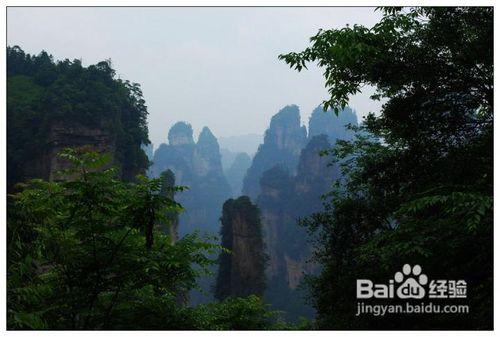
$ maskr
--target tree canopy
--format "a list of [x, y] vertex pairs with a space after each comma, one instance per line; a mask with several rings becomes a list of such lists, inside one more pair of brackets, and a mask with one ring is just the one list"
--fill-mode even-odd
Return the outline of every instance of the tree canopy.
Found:
[[72, 163], [71, 167], [60, 174], [66, 178], [58, 182], [48, 182], [37, 178], [23, 185], [22, 191], [11, 196], [8, 221], [7, 319], [8, 329], [129, 329], [133, 330], [166, 329], [205, 330], [238, 329], [267, 329], [288, 328], [279, 319], [277, 313], [269, 311], [259, 297], [233, 298], [217, 303], [188, 307], [183, 303], [181, 295], [196, 287], [196, 278], [217, 261], [206, 257], [220, 249], [218, 245], [200, 240], [195, 234], [186, 235], [174, 243], [161, 228], [172, 219], [171, 215], [179, 211], [179, 206], [166, 191], [173, 188], [168, 178], [150, 180], [139, 176], [136, 183], [128, 183], [118, 179], [115, 168], [104, 169], [107, 158], [84, 149], [66, 149], [60, 156]]
[[7, 140], [8, 182], [10, 186], [33, 176], [27, 174], [27, 166], [34, 165], [30, 161], [43, 155], [51, 145], [49, 137], [51, 129], [56, 124], [65, 127], [76, 125], [106, 130], [112, 137], [116, 147], [115, 156], [116, 163], [120, 165], [123, 178], [130, 179], [147, 168], [149, 162], [140, 144], [149, 144], [147, 122], [147, 108], [139, 85], [117, 77], [109, 59], [87, 67], [82, 66], [81, 60], [72, 60], [54, 61], [52, 56], [43, 51], [37, 55], [26, 54], [19, 46], [7, 47]]
[[[323, 211], [303, 222], [316, 235], [316, 260], [324, 267], [321, 275], [309, 278], [309, 287], [318, 315], [319, 328], [391, 328], [492, 328], [493, 228], [493, 9], [484, 7], [421, 7], [415, 8], [383, 8], [383, 19], [371, 28], [357, 25], [340, 29], [320, 30], [311, 40], [311, 46], [302, 51], [279, 55], [281, 59], [298, 71], [306, 69], [308, 63], [314, 62], [324, 69], [325, 82], [330, 95], [324, 102], [325, 111], [329, 106], [338, 110], [346, 105], [350, 97], [366, 85], [375, 86], [376, 94], [371, 98], [385, 100], [380, 114], [370, 113], [361, 127], [362, 131], [354, 141], [338, 141], [336, 147], [329, 152], [343, 167], [344, 177], [332, 191]], [[471, 306], [469, 315], [416, 316], [356, 317], [355, 279], [362, 278], [385, 280], [405, 263], [421, 264], [427, 274], [437, 278], [466, 279], [471, 293], [466, 302]]]

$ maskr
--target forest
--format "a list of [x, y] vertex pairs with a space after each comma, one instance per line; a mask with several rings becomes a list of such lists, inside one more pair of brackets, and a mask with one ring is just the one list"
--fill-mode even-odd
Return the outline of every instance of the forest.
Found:
[[[192, 124], [182, 120], [164, 132], [166, 141], [153, 149], [148, 133], [148, 110], [140, 85], [118, 77], [110, 59], [87, 67], [79, 60], [56, 60], [45, 51], [30, 56], [18, 46], [7, 47], [7, 329], [12, 330], [425, 330], [493, 330], [493, 7], [393, 7], [376, 9], [383, 15], [373, 27], [356, 25], [318, 31], [303, 51], [286, 51], [276, 57], [293, 71], [304, 72], [313, 63], [322, 69], [328, 96], [312, 113], [308, 126], [302, 125], [300, 107], [290, 104], [275, 113], [255, 153], [230, 153], [207, 126], [194, 141]], [[467, 296], [454, 302], [469, 306], [468, 314], [357, 316], [356, 281], [362, 278], [384, 283], [406, 264], [419, 265], [431, 278], [466, 280]], [[360, 119], [349, 105], [350, 98], [368, 85], [376, 89], [371, 99], [383, 102], [381, 111]], [[403, 303], [399, 300], [376, 299], [378, 304]], [[450, 299], [436, 299], [434, 303], [449, 304]]]

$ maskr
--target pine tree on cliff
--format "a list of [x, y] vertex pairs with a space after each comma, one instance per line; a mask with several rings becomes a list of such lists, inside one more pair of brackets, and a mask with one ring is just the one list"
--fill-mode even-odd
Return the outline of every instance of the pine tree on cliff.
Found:
[[244, 196], [235, 199], [229, 199], [224, 203], [221, 221], [222, 225], [221, 230], [222, 246], [229, 251], [222, 252], [219, 257], [219, 270], [215, 290], [215, 296], [218, 300], [222, 300], [228, 297], [245, 297], [253, 294], [258, 296], [262, 296], [265, 289], [265, 270], [267, 259], [264, 249], [263, 239], [260, 218], [260, 212], [257, 206], [251, 202], [248, 197]]

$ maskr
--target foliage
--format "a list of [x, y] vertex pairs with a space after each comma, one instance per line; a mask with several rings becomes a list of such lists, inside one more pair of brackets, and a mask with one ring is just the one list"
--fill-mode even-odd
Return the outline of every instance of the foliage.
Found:
[[116, 179], [116, 169], [98, 170], [106, 159], [92, 152], [81, 153], [77, 150], [68, 149], [60, 155], [74, 165], [63, 174], [69, 179], [59, 182], [48, 182], [36, 179], [25, 185], [23, 191], [12, 196], [13, 204], [9, 207], [8, 310], [8, 324], [10, 328], [59, 329], [93, 329], [126, 328], [133, 322], [133, 329], [155, 328], [160, 326], [175, 328], [175, 315], [183, 313], [177, 307], [176, 294], [186, 292], [195, 286], [195, 279], [198, 275], [192, 264], [206, 269], [212, 262], [205, 257], [205, 252], [214, 252], [217, 246], [199, 241], [194, 234], [186, 236], [172, 245], [169, 236], [156, 229], [155, 224], [165, 213], [162, 209], [173, 211], [179, 207], [173, 200], [158, 193], [162, 188], [159, 180], [149, 180], [143, 177], [136, 183], [125, 183]]
[[[377, 91], [373, 98], [385, 101], [380, 115], [369, 114], [362, 127], [363, 132], [354, 141], [338, 141], [336, 147], [329, 152], [342, 166], [344, 178], [338, 182], [323, 210], [303, 222], [316, 236], [316, 260], [324, 267], [321, 275], [309, 277], [309, 287], [314, 305], [318, 311], [317, 322], [319, 328], [355, 329], [378, 328], [412, 329], [488, 329], [492, 329], [493, 224], [493, 9], [483, 7], [384, 8], [382, 20], [371, 28], [356, 25], [340, 29], [322, 30], [311, 39], [311, 46], [300, 53], [290, 53], [279, 57], [300, 72], [310, 62], [317, 62], [323, 69], [330, 96], [324, 103], [324, 108], [339, 109], [347, 105], [349, 97], [365, 85], [375, 86]], [[384, 282], [405, 263], [420, 264], [431, 278], [464, 279], [468, 282], [470, 315], [427, 315], [371, 317], [367, 315], [356, 317], [355, 279], [361, 278]]]
[[82, 126], [106, 130], [114, 139], [116, 148], [115, 159], [120, 164], [122, 177], [129, 180], [147, 168], [148, 161], [140, 144], [148, 144], [147, 109], [139, 84], [117, 79], [110, 61], [104, 61], [84, 68], [79, 60], [54, 61], [45, 51], [35, 55], [26, 54], [20, 47], [7, 47], [7, 113], [8, 133], [7, 137], [8, 183], [9, 187], [28, 178], [42, 176], [29, 174], [30, 169], [37, 169], [31, 161], [43, 155], [49, 150], [51, 129], [56, 125], [69, 126]]
[[181, 297], [196, 286], [196, 278], [207, 271], [216, 262], [205, 257], [221, 248], [214, 244], [200, 241], [195, 234], [187, 235], [175, 242], [155, 224], [167, 224], [169, 217], [181, 208], [171, 197], [183, 188], [173, 187], [173, 178], [168, 172], [160, 179], [149, 180], [140, 176], [136, 183], [127, 183], [116, 179], [116, 168], [103, 169], [109, 159], [87, 149], [66, 149], [59, 155], [73, 165], [60, 174], [66, 179], [58, 182], [49, 182], [37, 179], [22, 185], [22, 191], [10, 197], [8, 223], [8, 281], [7, 289], [8, 329], [201, 329], [206, 330], [245, 329], [286, 329], [295, 328], [279, 320], [279, 313], [267, 311], [267, 307], [258, 297], [232, 298], [222, 302], [202, 305], [193, 308], [185, 306]]
[[199, 306], [196, 311], [198, 317], [203, 324], [205, 329], [222, 330], [258, 330], [281, 329], [288, 326], [278, 323], [278, 313], [267, 310], [267, 306], [263, 303], [262, 299], [255, 295], [251, 295], [246, 298], [232, 297], [226, 299], [221, 302]]

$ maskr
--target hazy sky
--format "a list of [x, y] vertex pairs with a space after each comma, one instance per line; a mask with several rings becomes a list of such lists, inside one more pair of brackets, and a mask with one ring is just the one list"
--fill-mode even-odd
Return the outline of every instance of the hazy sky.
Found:
[[[12, 8], [8, 9], [8, 45], [18, 45], [29, 53], [37, 53], [44, 49], [58, 59], [82, 59], [84, 66], [110, 58], [119, 76], [141, 84], [149, 112], [150, 138], [156, 146], [166, 141], [168, 130], [173, 123], [181, 120], [191, 122], [196, 136], [203, 126], [208, 126], [216, 136], [228, 136], [253, 133], [263, 134], [272, 115], [285, 105], [296, 104], [301, 108], [302, 123], [306, 124], [313, 109], [327, 96], [321, 69], [315, 68], [297, 74], [276, 57], [281, 53], [299, 51], [308, 45], [308, 39], [320, 29], [336, 28], [355, 23], [371, 26], [378, 21], [381, 15], [372, 8], [157, 8]], [[369, 91], [352, 98], [350, 104], [360, 117], [370, 111], [378, 112], [380, 105], [368, 99]]]

